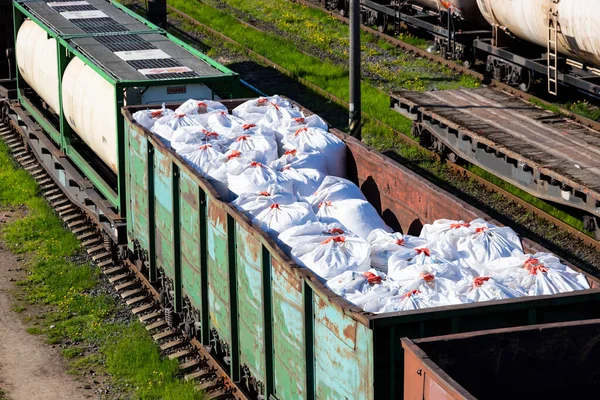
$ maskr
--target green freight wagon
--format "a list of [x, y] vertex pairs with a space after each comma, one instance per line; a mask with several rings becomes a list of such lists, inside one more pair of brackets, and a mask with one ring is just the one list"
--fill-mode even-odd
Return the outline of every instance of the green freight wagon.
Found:
[[[599, 281], [587, 276], [593, 289], [579, 292], [377, 315], [365, 312], [331, 292], [312, 271], [296, 266], [265, 233], [254, 227], [247, 218], [230, 205], [220, 200], [213, 188], [159, 139], [136, 123], [131, 115], [142, 107], [123, 108], [127, 151], [128, 237], [139, 267], [148, 266], [150, 276], [163, 283], [162, 291], [173, 300], [166, 307], [185, 328], [227, 365], [232, 379], [245, 385], [253, 396], [270, 399], [399, 399], [403, 393], [403, 362], [402, 337], [417, 338], [487, 329], [600, 317]], [[347, 144], [348, 176], [357, 184], [390, 226], [405, 233], [418, 234], [423, 224], [442, 218], [469, 220], [490, 217], [430, 183], [416, 174], [345, 134], [333, 130]], [[531, 252], [542, 250], [541, 246], [524, 239], [524, 247]], [[230, 110], [242, 102], [234, 100], [224, 102]]]
[[[125, 105], [158, 104], [165, 102], [181, 102], [191, 97], [219, 99], [237, 97], [239, 88], [238, 75], [130, 11], [118, 3], [101, 0], [14, 0], [13, 5], [17, 83], [19, 104], [38, 122], [61, 152], [68, 157], [103, 197], [96, 206], [104, 212], [94, 211], [100, 220], [113, 225], [115, 242], [120, 236], [124, 241], [124, 232], [119, 232], [126, 209], [125, 180], [124, 170], [126, 150], [121, 107]], [[71, 187], [67, 173], [52, 170], [52, 162], [45, 166], [59, 178], [66, 189]]]

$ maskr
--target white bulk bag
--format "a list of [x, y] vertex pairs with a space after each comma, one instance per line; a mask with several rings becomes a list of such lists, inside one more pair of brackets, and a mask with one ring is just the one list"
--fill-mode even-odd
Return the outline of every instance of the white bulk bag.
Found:
[[409, 267], [414, 266], [415, 269], [421, 266], [427, 266], [435, 269], [437, 275], [456, 281], [467, 277], [476, 276], [475, 272], [454, 261], [449, 261], [439, 256], [426, 247], [418, 247], [413, 249], [405, 248], [400, 249], [392, 254], [388, 261], [388, 277], [397, 280], [402, 280], [405, 272]]
[[325, 178], [315, 193], [309, 198], [306, 199], [313, 207], [313, 209], [316, 213], [320, 204], [324, 202], [331, 201], [354, 199], [358, 199], [366, 201], [366, 199], [359, 187], [352, 182], [346, 179], [330, 175]]
[[590, 288], [588, 283], [582, 274], [578, 274], [572, 270], [563, 271], [545, 266], [542, 264], [532, 266], [527, 269], [528, 275], [523, 278], [520, 283], [530, 296], [548, 295], [588, 289]]
[[385, 274], [375, 269], [372, 269], [362, 274], [365, 280], [361, 287], [353, 291], [348, 291], [342, 295], [349, 301], [368, 312], [379, 312], [383, 307], [389, 298], [397, 294], [398, 287], [387, 280]]
[[513, 298], [525, 296], [525, 293], [518, 287], [510, 287], [504, 284], [500, 279], [484, 276], [480, 276], [475, 278], [462, 280], [456, 284], [456, 291], [459, 298], [463, 303], [469, 303]]
[[366, 273], [354, 271], [346, 271], [326, 281], [326, 286], [330, 288], [333, 292], [343, 297], [348, 293], [353, 293], [362, 290], [363, 286], [367, 283], [367, 278]]
[[557, 257], [548, 253], [537, 253], [533, 255], [523, 254], [514, 254], [513, 256], [498, 259], [491, 262], [484, 268], [483, 272], [492, 276], [497, 276], [506, 281], [522, 287], [526, 291], [528, 295], [544, 295], [560, 293], [578, 290], [590, 289], [590, 287], [584, 275], [561, 263]]
[[396, 232], [391, 233], [384, 230], [374, 229], [367, 238], [367, 240], [371, 245], [371, 260], [373, 266], [387, 273], [389, 259], [395, 252], [399, 251], [401, 252], [406, 249], [412, 249], [420, 247], [427, 247], [427, 242], [425, 239], [409, 235], [404, 235], [400, 233]]
[[237, 136], [229, 146], [228, 150], [236, 150], [241, 152], [256, 151], [262, 153], [267, 164], [271, 163], [278, 158], [277, 144], [273, 136], [268, 136], [260, 134], [242, 134]]
[[223, 162], [223, 154], [212, 146], [211, 144], [205, 144], [201, 145], [187, 145], [176, 152], [180, 155], [197, 170], [198, 170], [204, 178], [209, 169], [215, 168]]
[[415, 290], [419, 290], [430, 295], [436, 293], [441, 294], [447, 298], [451, 297], [455, 287], [456, 281], [456, 274], [444, 265], [434, 264], [427, 264], [423, 265], [411, 264], [402, 269], [394, 269], [388, 278], [405, 292]]
[[296, 149], [302, 147], [307, 149], [312, 149], [326, 156], [327, 170], [330, 175], [341, 177], [346, 177], [346, 145], [334, 135], [324, 130], [315, 128], [305, 128], [299, 129], [294, 133], [283, 138], [283, 144], [286, 149]]
[[311, 149], [307, 150], [303, 148], [298, 149], [289, 149], [285, 151], [283, 155], [269, 165], [274, 169], [281, 171], [285, 168], [305, 168], [316, 169], [326, 176], [327, 175], [326, 156]]
[[277, 137], [281, 144], [285, 136], [278, 131], [281, 125], [291, 120], [301, 119], [304, 118], [304, 114], [299, 110], [295, 108], [285, 108], [277, 106], [271, 104], [264, 115], [256, 124], [263, 126], [268, 127], [277, 131]]
[[145, 128], [150, 130], [153, 126], [160, 118], [175, 114], [172, 110], [165, 108], [165, 104], [163, 103], [161, 109], [153, 109], [137, 111], [133, 115], [134, 120], [138, 123]]
[[280, 171], [282, 176], [292, 181], [294, 189], [294, 194], [300, 198], [305, 198], [313, 194], [320, 185], [326, 176], [317, 169], [309, 168], [294, 168], [289, 166], [285, 166]]
[[420, 236], [430, 242], [431, 246], [434, 251], [448, 259], [456, 259], [461, 257], [456, 247], [457, 243], [460, 238], [475, 233], [478, 228], [491, 228], [496, 226], [489, 223], [484, 220], [479, 218], [470, 222], [442, 219], [434, 221], [432, 224], [425, 224], [422, 229]]
[[186, 127], [181, 127], [172, 133], [171, 142], [171, 147], [177, 151], [189, 145], [199, 146], [206, 144], [211, 144], [215, 150], [222, 151], [223, 147], [228, 145], [228, 141], [226, 139], [222, 138], [215, 132], [211, 132], [201, 126], [184, 126]]
[[373, 206], [366, 201], [357, 199], [348, 199], [350, 200], [326, 201], [322, 202], [317, 206], [318, 210], [316, 214], [320, 221], [326, 223], [339, 222], [353, 233], [365, 240], [373, 229], [381, 229], [388, 232], [392, 231], [381, 218]]
[[270, 185], [275, 184], [282, 186], [285, 191], [293, 194], [293, 182], [284, 177], [278, 172], [270, 168], [264, 163], [256, 161], [251, 161], [247, 159], [233, 159], [227, 163], [227, 179], [230, 191], [237, 195], [247, 192], [258, 192], [267, 190]]
[[482, 227], [476, 229], [475, 233], [459, 238], [456, 243], [456, 247], [459, 255], [467, 265], [480, 273], [488, 263], [496, 259], [518, 254], [523, 254], [523, 250], [520, 238], [517, 235], [510, 227], [496, 227], [490, 228]]
[[434, 307], [434, 305], [429, 301], [428, 296], [417, 290], [412, 290], [412, 291], [400, 294], [390, 297], [380, 311], [381, 313], [406, 311], [424, 309]]
[[326, 224], [319, 222], [308, 222], [308, 223], [292, 227], [281, 233], [278, 238], [278, 243], [283, 250], [289, 253], [293, 247], [303, 244], [315, 241], [323, 240], [330, 237], [347, 234], [347, 230], [340, 223]]
[[229, 189], [228, 174], [228, 167], [231, 166], [248, 163], [254, 161], [263, 162], [264, 158], [262, 154], [254, 151], [244, 153], [237, 151], [227, 151], [221, 158], [221, 159], [214, 163], [214, 168], [209, 169], [206, 177], [213, 186], [223, 201], [232, 201], [237, 196]]
[[250, 216], [254, 217], [264, 210], [275, 204], [283, 204], [288, 205], [297, 202], [297, 198], [292, 194], [285, 191], [280, 185], [270, 185], [266, 191], [242, 193], [231, 203], [235, 207]]
[[204, 114], [209, 112], [218, 111], [228, 112], [227, 107], [221, 103], [216, 101], [210, 100], [199, 100], [189, 99], [180, 105], [175, 111], [175, 113], [180, 114]]
[[193, 115], [169, 113], [156, 121], [151, 130], [154, 133], [169, 141], [170, 141], [172, 136], [175, 131], [182, 127], [191, 126], [202, 126], [198, 118]]
[[230, 115], [223, 111], [216, 111], [206, 114], [202, 117], [206, 119], [204, 123], [210, 131], [214, 131], [223, 137], [233, 140], [238, 136], [240, 131], [236, 127], [245, 130], [255, 126], [250, 124], [244, 120], [235, 116]]
[[354, 236], [346, 235], [338, 235], [331, 237], [324, 235], [313, 240], [293, 247], [291, 253], [293, 260], [300, 265], [313, 270], [316, 274], [325, 279], [330, 279], [348, 270], [357, 271], [367, 271], [370, 266], [370, 246], [365, 240]]
[[314, 128], [321, 129], [325, 131], [330, 130], [327, 124], [322, 118], [315, 114], [305, 117], [289, 119], [282, 121], [278, 128], [278, 132], [280, 132], [285, 138], [289, 135], [293, 135], [297, 131], [302, 128]]
[[303, 202], [296, 202], [291, 204], [284, 204], [274, 203], [260, 212], [252, 219], [252, 223], [260, 228], [275, 239], [284, 231], [293, 226], [303, 225], [308, 222], [316, 222], [316, 218], [312, 210], [308, 204]]
[[262, 119], [269, 110], [271, 108], [294, 109], [292, 102], [277, 95], [269, 97], [260, 97], [256, 99], [248, 100], [232, 110], [232, 114], [237, 117], [244, 119], [251, 123], [256, 123]]

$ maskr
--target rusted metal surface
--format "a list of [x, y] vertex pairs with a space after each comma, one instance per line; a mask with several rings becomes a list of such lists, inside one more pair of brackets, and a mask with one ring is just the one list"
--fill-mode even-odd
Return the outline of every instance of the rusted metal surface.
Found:
[[262, 245], [259, 238], [255, 237], [254, 230], [248, 230], [236, 223], [235, 233], [236, 237], [236, 260], [238, 313], [240, 357], [240, 363], [247, 368], [252, 377], [264, 386], [266, 379], [265, 341], [264, 332], [265, 321], [263, 315], [264, 288], [262, 282]]
[[[127, 137], [129, 149], [128, 178], [128, 186], [130, 190], [129, 202], [130, 206], [127, 222], [129, 238], [136, 238], [144, 249], [148, 250], [150, 246], [150, 241], [149, 237], [150, 231], [148, 214], [149, 212], [148, 193], [144, 190], [148, 188], [148, 168], [147, 164], [148, 152], [148, 140], [134, 128], [130, 128]], [[133, 248], [133, 242], [128, 244]]]
[[475, 397], [471, 395], [439, 367], [429, 359], [425, 353], [409, 339], [404, 338], [402, 341], [402, 346], [404, 350], [404, 400], [475, 400]]
[[[600, 319], [566, 322], [457, 334], [410, 341], [406, 338], [402, 340], [405, 351], [412, 354], [416, 359], [410, 370], [406, 369], [407, 379], [417, 380], [414, 373], [420, 363], [438, 373], [440, 387], [453, 389], [462, 395], [469, 394], [477, 398], [494, 399], [569, 398], [585, 398], [597, 390], [599, 374], [596, 361], [600, 353]], [[417, 397], [422, 388], [415, 384], [411, 389]]]
[[372, 370], [372, 350], [373, 332], [350, 316], [343, 313], [337, 306], [326, 301], [319, 294], [314, 293], [314, 346], [316, 398], [332, 398], [374, 399], [370, 374]]
[[181, 253], [182, 293], [189, 298], [192, 306], [198, 310], [202, 310], [202, 297], [199, 288], [201, 288], [201, 252], [207, 249], [202, 249], [199, 242], [200, 234], [200, 220], [199, 216], [200, 210], [198, 187], [186, 172], [182, 171], [180, 178], [180, 195], [178, 200], [180, 209]]
[[280, 399], [286, 399], [295, 397], [306, 398], [306, 375], [305, 344], [304, 335], [303, 280], [291, 270], [276, 260], [272, 259], [272, 307], [273, 329], [274, 367], [276, 385], [274, 394]]
[[231, 339], [229, 285], [228, 256], [234, 257], [235, 254], [228, 255], [227, 221], [227, 212], [217, 204], [217, 200], [213, 199], [207, 199], [208, 205], [207, 244], [209, 257], [208, 258], [208, 288], [209, 314], [211, 325], [218, 333], [221, 339], [228, 345], [231, 343]]
[[470, 220], [482, 215], [486, 220], [490, 218], [466, 203], [454, 197], [450, 197], [446, 192], [396, 162], [376, 151], [365, 147], [361, 142], [336, 130], [332, 132], [345, 141], [349, 151], [348, 173], [350, 178], [356, 181], [367, 198], [381, 214], [388, 225], [397, 230], [406, 233], [419, 234], [423, 223], [432, 223], [436, 219], [442, 218]]
[[154, 193], [149, 194], [154, 197], [155, 211], [154, 216], [155, 226], [150, 228], [155, 230], [155, 250], [157, 266], [164, 269], [168, 277], [173, 280], [175, 279], [174, 262], [173, 224], [174, 220], [173, 210], [174, 202], [172, 186], [173, 182], [171, 161], [169, 156], [159, 151], [154, 151], [154, 172]]

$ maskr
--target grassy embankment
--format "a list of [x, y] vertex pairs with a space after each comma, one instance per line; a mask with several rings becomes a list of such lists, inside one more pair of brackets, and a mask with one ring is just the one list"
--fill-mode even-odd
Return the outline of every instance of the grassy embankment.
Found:
[[[4, 144], [0, 142], [0, 210], [25, 208], [25, 216], [0, 227], [0, 238], [12, 252], [23, 255], [26, 260], [27, 278], [19, 282], [19, 294], [22, 299], [13, 309], [19, 312], [25, 311], [28, 306], [41, 312], [29, 321], [28, 333], [45, 335], [49, 344], [68, 343], [63, 349], [64, 356], [68, 358], [72, 373], [77, 374], [93, 369], [98, 372], [108, 374], [111, 378], [111, 384], [117, 392], [130, 393], [132, 397], [143, 399], [198, 399], [202, 397], [194, 388], [192, 383], [187, 383], [177, 378], [178, 362], [163, 359], [157, 346], [141, 324], [136, 321], [130, 322], [116, 317], [120, 307], [101, 285], [99, 269], [85, 262], [80, 244], [73, 234], [65, 230], [62, 222], [40, 196], [38, 184], [23, 170], [16, 167]], [[98, 351], [88, 351], [93, 346], [98, 346]]]

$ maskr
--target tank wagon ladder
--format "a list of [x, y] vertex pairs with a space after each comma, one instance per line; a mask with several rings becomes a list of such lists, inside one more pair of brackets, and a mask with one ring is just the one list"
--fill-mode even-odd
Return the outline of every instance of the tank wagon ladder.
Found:
[[[552, 5], [548, 12], [548, 31], [547, 54], [547, 59], [548, 93], [556, 96], [558, 92], [558, 66], [557, 33], [559, 29], [558, 22], [558, 13]], [[552, 0], [552, 4], [556, 4], [561, 0]]]

